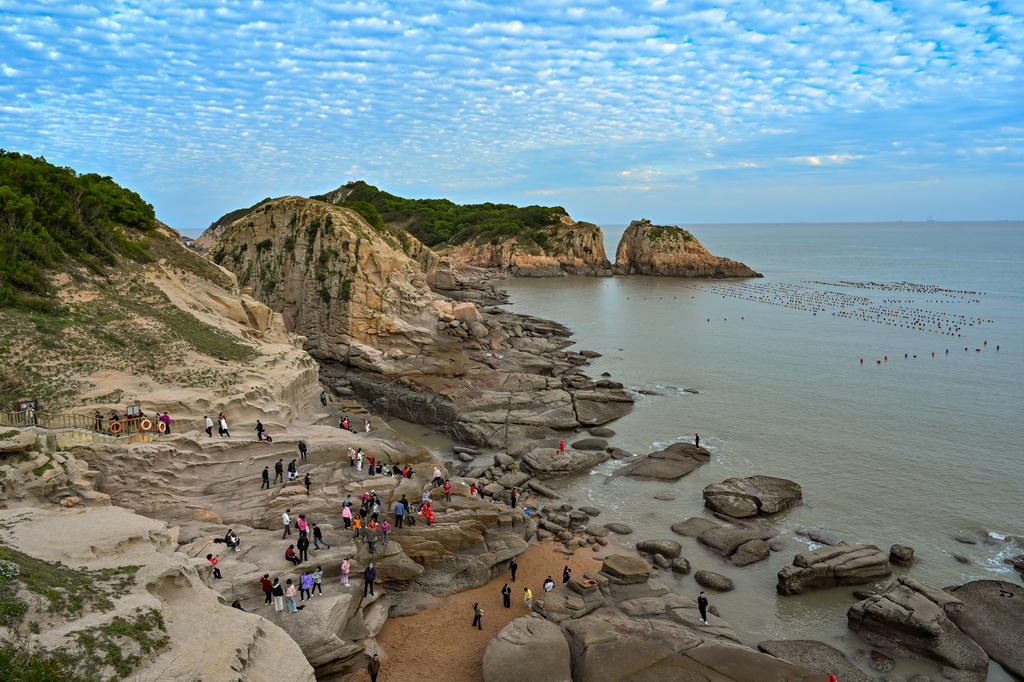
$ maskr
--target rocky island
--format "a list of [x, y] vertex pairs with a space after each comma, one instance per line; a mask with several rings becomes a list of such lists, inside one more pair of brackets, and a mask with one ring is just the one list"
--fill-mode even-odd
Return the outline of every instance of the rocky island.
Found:
[[[634, 397], [618, 380], [586, 376], [590, 353], [568, 351], [570, 330], [554, 322], [510, 313], [494, 304], [503, 299], [442, 247], [437, 251], [358, 194], [272, 198], [216, 221], [190, 251], [138, 196], [106, 180], [5, 151], [0, 159], [5, 214], [16, 227], [3, 247], [25, 256], [18, 270], [5, 259], [0, 301], [5, 338], [0, 388], [0, 546], [0, 668], [43, 670], [33, 680], [365, 680], [369, 657], [380, 656], [383, 680], [408, 679], [441, 665], [451, 680], [826, 680], [835, 671], [843, 682], [865, 674], [841, 650], [820, 641], [741, 642], [726, 615], [672, 592], [669, 585], [691, 576], [708, 590], [751, 589], [709, 569], [746, 566], [778, 550], [770, 522], [728, 515], [741, 506], [747, 516], [776, 514], [801, 499], [803, 487], [767, 476], [727, 481], [704, 491], [718, 521], [697, 517], [671, 527], [679, 535], [699, 538], [709, 557], [683, 557], [679, 542], [654, 535], [630, 545], [619, 539], [633, 530], [589, 506], [575, 507], [558, 498], [558, 480], [586, 473], [609, 458], [629, 458], [623, 476], [669, 482], [683, 479], [712, 457], [708, 450], [682, 443], [637, 459], [609, 444], [611, 422], [631, 409]], [[849, 627], [880, 655], [928, 660], [951, 679], [978, 680], [989, 657], [1021, 675], [1019, 585], [980, 580], [940, 591], [902, 575], [892, 586], [850, 602]], [[799, 570], [803, 583], [786, 594], [860, 582], [848, 576], [889, 576], [889, 559], [874, 547], [864, 568], [861, 547], [839, 543], [835, 550], [798, 556], [779, 584]], [[444, 458], [399, 434], [388, 420], [396, 417], [432, 427], [457, 442]], [[595, 227], [558, 219], [565, 252], [597, 258]], [[487, 268], [566, 274], [565, 263], [518, 260], [510, 246]], [[371, 536], [350, 531], [346, 499], [360, 522], [381, 521]], [[309, 587], [281, 608], [274, 582]], [[481, 637], [469, 628], [470, 603], [485, 604]], [[498, 589], [513, 583], [515, 608], [500, 606]], [[889, 554], [910, 566], [914, 550], [896, 545]], [[548, 591], [538, 585], [548, 573], [563, 579]], [[520, 586], [537, 590], [525, 604]]]

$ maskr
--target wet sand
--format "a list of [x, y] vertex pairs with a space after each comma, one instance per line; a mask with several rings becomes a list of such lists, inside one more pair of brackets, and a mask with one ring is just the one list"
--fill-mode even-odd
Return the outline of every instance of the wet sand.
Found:
[[[448, 682], [479, 682], [482, 678], [482, 659], [487, 644], [509, 622], [528, 613], [523, 601], [523, 589], [528, 586], [536, 597], [543, 593], [543, 582], [549, 574], [556, 584], [561, 584], [563, 567], [568, 564], [574, 577], [598, 570], [601, 564], [599, 559], [615, 551], [612, 544], [595, 553], [591, 547], [577, 548], [575, 554], [567, 556], [562, 545], [547, 541], [532, 545], [518, 559], [517, 581], [512, 584], [508, 571], [481, 587], [445, 597], [442, 605], [409, 617], [389, 618], [376, 640], [387, 654], [383, 659], [378, 682], [407, 682], [429, 676], [441, 676]], [[474, 602], [479, 603], [483, 612], [482, 631], [472, 627]], [[501, 590], [506, 581], [512, 589], [511, 608], [503, 608]]]

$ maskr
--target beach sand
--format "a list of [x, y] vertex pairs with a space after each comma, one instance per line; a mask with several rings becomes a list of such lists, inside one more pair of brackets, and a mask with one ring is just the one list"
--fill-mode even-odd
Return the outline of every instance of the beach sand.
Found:
[[[523, 589], [528, 586], [536, 598], [543, 594], [543, 582], [549, 574], [556, 584], [561, 584], [563, 567], [568, 564], [574, 577], [599, 570], [602, 558], [615, 550], [612, 545], [593, 551], [591, 547], [577, 548], [575, 554], [567, 556], [562, 545], [546, 541], [538, 544], [531, 544], [527, 551], [517, 558], [518, 568], [516, 583], [511, 583], [508, 571], [482, 587], [444, 597], [442, 605], [409, 617], [389, 618], [376, 640], [387, 654], [383, 659], [378, 682], [407, 682], [428, 677], [442, 677], [448, 682], [479, 682], [482, 678], [482, 659], [487, 644], [509, 622], [528, 613], [523, 601]], [[471, 627], [475, 601], [483, 611], [482, 631]], [[506, 581], [512, 589], [511, 608], [503, 608], [501, 590]]]

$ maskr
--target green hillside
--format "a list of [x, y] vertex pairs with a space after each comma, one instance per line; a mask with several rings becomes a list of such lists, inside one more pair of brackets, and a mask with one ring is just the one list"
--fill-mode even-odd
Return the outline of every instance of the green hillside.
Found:
[[80, 175], [70, 168], [54, 166], [42, 158], [0, 150], [0, 307], [27, 307], [45, 309], [53, 307], [49, 273], [66, 270], [69, 264], [80, 265], [100, 275], [121, 256], [140, 262], [150, 261], [147, 236], [154, 228], [154, 209], [135, 193], [116, 184], [111, 178], [93, 174]]
[[460, 205], [446, 199], [406, 199], [383, 191], [362, 181], [357, 181], [344, 187], [349, 192], [345, 199], [337, 205], [356, 209], [373, 224], [373, 217], [368, 215], [367, 205], [372, 206], [384, 223], [401, 227], [425, 244], [431, 247], [444, 244], [460, 244], [470, 240], [496, 240], [519, 236], [535, 239], [541, 247], [546, 246], [545, 228], [559, 223], [560, 216], [566, 214], [565, 208], [537, 206], [519, 207], [513, 205], [488, 203]]

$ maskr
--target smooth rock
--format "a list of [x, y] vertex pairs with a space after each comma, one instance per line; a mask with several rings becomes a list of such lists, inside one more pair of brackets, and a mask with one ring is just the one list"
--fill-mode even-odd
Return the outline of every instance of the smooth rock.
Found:
[[904, 567], [913, 565], [915, 562], [915, 550], [911, 547], [898, 544], [891, 545], [889, 557], [890, 561], [893, 565], [904, 566]]
[[598, 450], [603, 451], [608, 447], [608, 442], [602, 438], [598, 438], [588, 438], [577, 441], [571, 444], [571, 448], [575, 450], [594, 451]]
[[735, 552], [729, 558], [730, 563], [738, 567], [746, 566], [767, 559], [770, 555], [771, 551], [768, 545], [764, 540], [758, 539], [752, 539], [739, 546]]
[[963, 609], [950, 611], [946, 614], [958, 628], [983, 648], [988, 656], [999, 663], [1012, 674], [1024, 680], [1024, 587], [1005, 581], [982, 580], [971, 582], [959, 587], [946, 587], [945, 591], [963, 603]]
[[595, 507], [589, 506], [582, 506], [578, 509], [591, 517], [597, 517], [601, 512], [601, 510]]
[[844, 541], [833, 547], [826, 547], [796, 554], [792, 564], [778, 571], [777, 593], [784, 595], [801, 594], [810, 590], [828, 587], [869, 583], [890, 576], [892, 571], [887, 555], [874, 545], [857, 545]]
[[689, 561], [683, 557], [677, 557], [671, 561], [671, 568], [674, 573], [678, 573], [684, 575], [690, 574], [691, 567]]
[[651, 567], [644, 559], [630, 555], [615, 554], [605, 558], [600, 572], [606, 575], [614, 582], [621, 584], [633, 584], [646, 582], [650, 579]]
[[754, 476], [743, 478], [731, 478], [719, 483], [705, 487], [703, 494], [707, 506], [730, 516], [737, 517], [745, 517], [775, 513], [794, 506], [802, 501], [802, 490], [799, 484], [787, 479], [765, 476]]
[[569, 646], [560, 628], [539, 615], [531, 614], [511, 621], [488, 643], [484, 653], [482, 669], [484, 682], [568, 682], [572, 679]]
[[604, 427], [596, 427], [588, 429], [588, 433], [595, 438], [607, 439], [615, 436], [616, 432], [610, 428]]
[[674, 492], [667, 491], [663, 491], [653, 495], [653, 498], [662, 501], [673, 501], [678, 498], [678, 494]]
[[651, 453], [627, 464], [613, 473], [612, 478], [622, 475], [641, 478], [650, 478], [660, 480], [676, 480], [690, 473], [698, 467], [710, 461], [710, 453], [706, 450], [687, 443], [675, 443], [663, 450]]
[[622, 523], [609, 523], [604, 525], [604, 528], [613, 533], [621, 535], [627, 535], [633, 533], [632, 527]]
[[679, 557], [681, 553], [681, 545], [675, 541], [664, 539], [639, 541], [636, 546], [637, 550], [644, 553], [657, 555], [661, 555], [669, 559], [673, 559]]
[[784, 641], [764, 641], [757, 644], [758, 649], [776, 657], [825, 675], [834, 673], [841, 682], [872, 682], [872, 678], [861, 670], [849, 660], [843, 652], [828, 644], [813, 640], [786, 640]]
[[694, 578], [697, 583], [703, 587], [720, 592], [727, 592], [734, 589], [734, 583], [730, 578], [711, 571], [701, 570], [694, 573]]
[[688, 537], [697, 537], [707, 531], [717, 528], [723, 528], [722, 524], [700, 517], [692, 517], [684, 521], [671, 525], [671, 530], [680, 535]]

